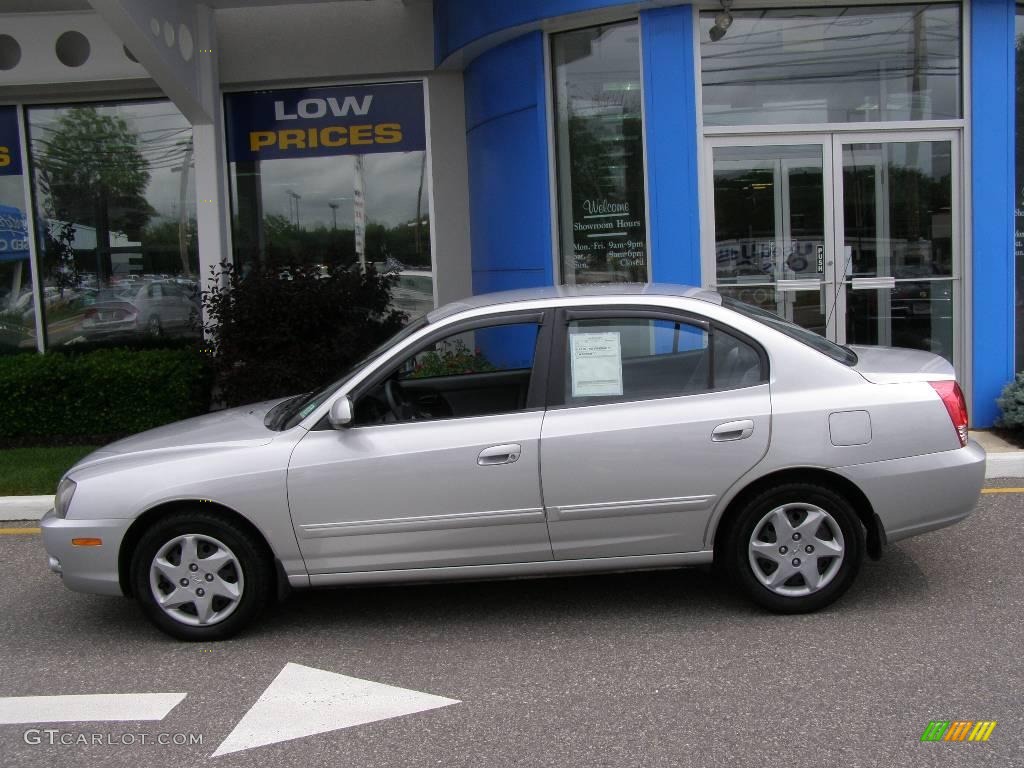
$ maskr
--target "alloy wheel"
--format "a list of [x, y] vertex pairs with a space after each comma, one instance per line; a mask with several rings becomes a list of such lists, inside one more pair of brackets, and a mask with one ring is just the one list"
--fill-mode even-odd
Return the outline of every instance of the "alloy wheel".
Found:
[[761, 584], [772, 592], [785, 597], [805, 596], [820, 591], [834, 579], [842, 565], [846, 549], [842, 531], [836, 519], [821, 507], [805, 503], [790, 503], [772, 509], [755, 525], [748, 544], [748, 559], [754, 575]]
[[166, 615], [180, 623], [192, 626], [206, 626], [219, 623], [232, 614], [239, 605], [244, 589], [243, 573], [238, 557], [222, 542], [208, 535], [187, 534], [174, 537], [159, 548], [151, 563], [149, 579], [151, 591], [157, 605]]

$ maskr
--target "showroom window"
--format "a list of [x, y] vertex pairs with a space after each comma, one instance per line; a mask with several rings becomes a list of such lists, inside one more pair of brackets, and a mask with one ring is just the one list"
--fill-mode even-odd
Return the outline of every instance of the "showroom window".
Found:
[[[960, 8], [959, 4], [918, 4], [914, 5], [858, 6], [776, 10], [737, 10], [725, 15], [714, 11], [700, 13], [703, 120], [705, 126], [771, 124], [843, 123], [958, 119], [962, 116]], [[731, 23], [723, 24], [723, 16], [731, 17]]]
[[373, 268], [397, 273], [398, 281], [393, 291], [393, 305], [414, 317], [434, 308], [434, 300], [423, 84], [411, 82], [233, 93], [225, 96], [228, 159], [230, 167], [235, 265], [243, 270], [254, 264], [308, 264], [323, 270]]
[[642, 111], [641, 68], [638, 24], [634, 21], [556, 34], [551, 37], [555, 108], [555, 143], [559, 213], [561, 281], [568, 284], [612, 282], [647, 282], [649, 274], [646, 225]]
[[191, 124], [168, 100], [143, 102], [32, 107], [26, 111], [35, 198], [35, 211], [43, 309], [48, 348], [58, 348], [85, 342], [121, 344], [162, 337], [198, 338], [200, 309], [193, 156]]
[[36, 336], [34, 306], [25, 211], [25, 196], [23, 184], [23, 171], [16, 107], [0, 107], [0, 352], [36, 348]]

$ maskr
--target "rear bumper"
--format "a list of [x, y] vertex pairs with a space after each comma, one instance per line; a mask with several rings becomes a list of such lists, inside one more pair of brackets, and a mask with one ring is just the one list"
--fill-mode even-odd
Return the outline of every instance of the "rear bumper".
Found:
[[[89, 520], [59, 519], [52, 508], [41, 520], [40, 524], [44, 546], [50, 557], [50, 569], [61, 576], [66, 587], [74, 591], [97, 594], [122, 595], [118, 571], [118, 555], [123, 537], [133, 519]], [[72, 544], [72, 538], [98, 538], [102, 540], [102, 546], [76, 546]]]
[[984, 483], [986, 456], [983, 448], [972, 439], [965, 448], [905, 458], [840, 467], [835, 470], [851, 481], [864, 492], [883, 525], [886, 539], [889, 543], [954, 524], [965, 518], [974, 510]]

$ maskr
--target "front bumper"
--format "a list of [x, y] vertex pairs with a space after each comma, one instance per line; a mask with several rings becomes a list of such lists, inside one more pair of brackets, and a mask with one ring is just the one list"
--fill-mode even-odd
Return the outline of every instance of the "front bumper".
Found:
[[[119, 582], [118, 557], [123, 536], [133, 521], [129, 519], [78, 520], [57, 518], [52, 508], [40, 521], [44, 546], [50, 558], [50, 568], [61, 576], [66, 587], [74, 591], [108, 595], [123, 595]], [[72, 538], [98, 538], [103, 541], [101, 546], [76, 546], [72, 544]]]
[[964, 448], [898, 459], [840, 467], [835, 470], [851, 481], [864, 492], [883, 525], [886, 539], [889, 543], [954, 524], [970, 515], [978, 501], [985, 477], [986, 453], [979, 444], [972, 440]]

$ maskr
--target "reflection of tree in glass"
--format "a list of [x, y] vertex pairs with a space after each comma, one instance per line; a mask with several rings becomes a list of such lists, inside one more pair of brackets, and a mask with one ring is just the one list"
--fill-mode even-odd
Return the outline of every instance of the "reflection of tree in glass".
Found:
[[[47, 137], [36, 140], [40, 147], [36, 160], [47, 216], [61, 221], [94, 227], [96, 232], [97, 277], [102, 280], [111, 275], [110, 235], [111, 231], [123, 233], [130, 239], [138, 239], [141, 231], [154, 212], [143, 195], [151, 178], [148, 164], [141, 151], [139, 138], [122, 117], [100, 114], [95, 107], [77, 107], [64, 113], [47, 132]], [[49, 270], [61, 270], [64, 254], [58, 252], [56, 261], [47, 265]]]
[[479, 349], [471, 352], [464, 342], [458, 339], [439, 342], [435, 350], [422, 353], [415, 359], [413, 369], [407, 378], [425, 378], [495, 371], [496, 367], [490, 363]]
[[[320, 225], [314, 228], [300, 228], [283, 216], [270, 213], [263, 218], [266, 261], [270, 266], [288, 263], [323, 264], [346, 267], [356, 263], [354, 230], [350, 228], [335, 229]], [[366, 254], [369, 261], [394, 264], [409, 268], [431, 269], [431, 260], [429, 250], [429, 224], [420, 224], [421, 244], [417, 252], [415, 222], [402, 223], [393, 227], [371, 222], [366, 226]]]
[[[642, 221], [645, 215], [643, 196], [644, 184], [640, 118], [620, 115], [609, 121], [609, 115], [597, 114], [592, 116], [572, 115], [568, 122], [573, 221], [583, 221], [586, 214], [585, 204], [587, 200], [629, 204], [629, 215], [622, 217]], [[617, 266], [616, 271], [622, 278], [634, 281], [645, 281], [647, 276], [647, 264]], [[592, 251], [591, 269], [604, 270], [607, 265], [604, 253]], [[643, 238], [642, 233], [630, 233], [630, 237]], [[617, 241], [611, 240], [603, 245], [614, 246]]]

